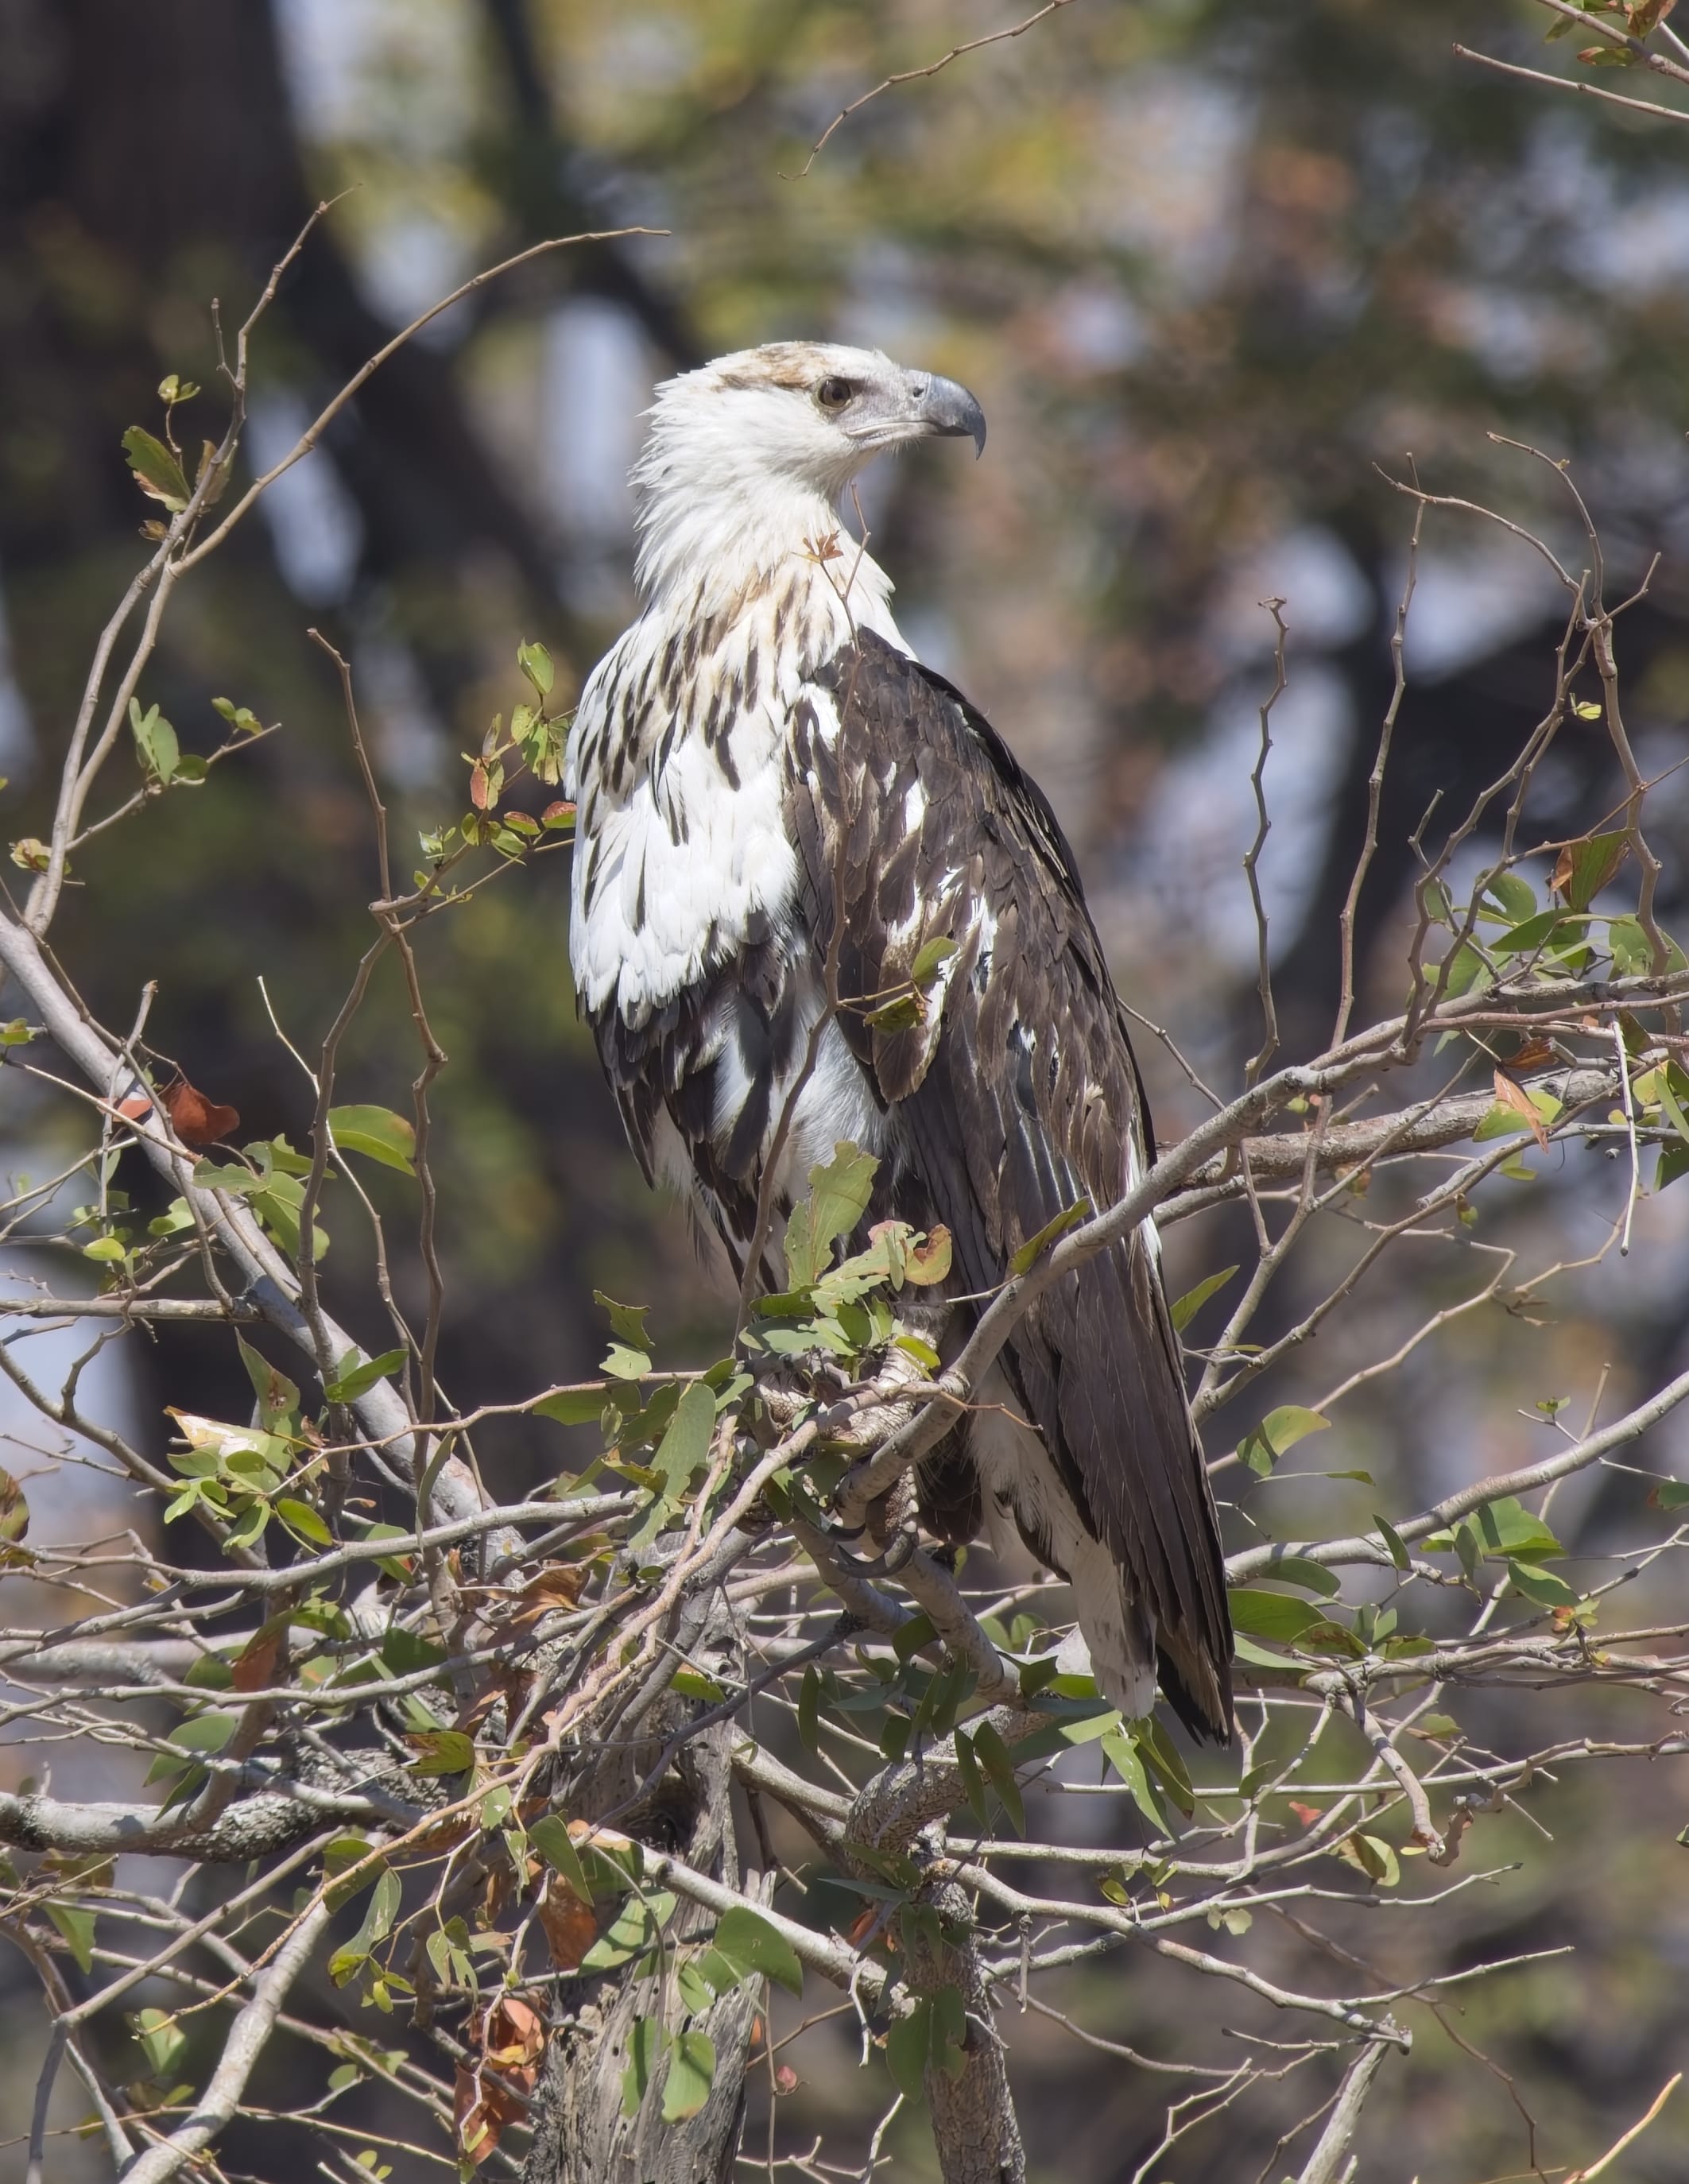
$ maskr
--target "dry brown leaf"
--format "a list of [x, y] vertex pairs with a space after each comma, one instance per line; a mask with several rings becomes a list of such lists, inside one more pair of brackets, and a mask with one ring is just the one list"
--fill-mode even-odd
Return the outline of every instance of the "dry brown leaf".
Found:
[[563, 1972], [576, 1969], [596, 1939], [598, 1925], [595, 1910], [585, 1904], [554, 1874], [548, 1876], [546, 1888], [538, 1907], [538, 1915], [556, 1968]]
[[179, 1140], [191, 1149], [199, 1149], [226, 1137], [239, 1126], [240, 1116], [235, 1108], [210, 1100], [180, 1075], [159, 1091], [159, 1099]]
[[493, 2153], [506, 2127], [525, 2116], [547, 2043], [544, 2022], [530, 2005], [516, 1997], [504, 1997], [475, 2022], [471, 2033], [484, 2059], [472, 2069], [460, 2062], [454, 2081], [454, 2117], [462, 2153], [478, 2169]]
[[1498, 1103], [1519, 1117], [1529, 1127], [1540, 1146], [1546, 1150], [1548, 1146], [1548, 1138], [1541, 1117], [1526, 1092], [1498, 1068], [1494, 1073], [1495, 1095]]
[[287, 1628], [285, 1619], [260, 1628], [231, 1664], [231, 1685], [237, 1691], [247, 1693], [270, 1687], [276, 1681], [276, 1672], [285, 1652]]

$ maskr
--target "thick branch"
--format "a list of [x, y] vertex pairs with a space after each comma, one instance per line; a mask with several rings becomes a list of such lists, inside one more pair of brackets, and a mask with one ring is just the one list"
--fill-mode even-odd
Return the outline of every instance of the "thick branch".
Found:
[[[159, 1854], [213, 1864], [243, 1864], [286, 1848], [322, 1827], [327, 1799], [305, 1802], [282, 1795], [258, 1795], [226, 1808], [210, 1827], [201, 1827], [182, 1814], [162, 1817], [158, 1807], [111, 1802], [70, 1803], [47, 1797], [0, 1794], [0, 1841], [31, 1852], [56, 1851], [76, 1856], [105, 1856], [125, 1852]], [[364, 1799], [348, 1800], [361, 1814], [366, 1809]]]

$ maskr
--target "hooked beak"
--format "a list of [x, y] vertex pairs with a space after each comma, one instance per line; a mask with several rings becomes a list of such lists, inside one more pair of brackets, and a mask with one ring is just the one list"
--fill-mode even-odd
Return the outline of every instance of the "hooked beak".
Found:
[[984, 453], [987, 430], [984, 412], [975, 397], [958, 382], [934, 375], [915, 383], [911, 389], [916, 398], [916, 416], [928, 432], [936, 437], [971, 437], [976, 447], [976, 456]]

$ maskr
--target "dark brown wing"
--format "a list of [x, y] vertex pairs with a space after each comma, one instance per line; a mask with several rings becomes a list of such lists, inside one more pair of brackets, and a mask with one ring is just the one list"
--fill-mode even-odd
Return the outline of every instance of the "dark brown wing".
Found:
[[[941, 1000], [924, 1024], [889, 1032], [867, 1026], [863, 1008], [844, 1010], [847, 1036], [897, 1113], [918, 1183], [952, 1234], [965, 1289], [986, 1291], [1002, 1281], [1013, 1253], [1082, 1196], [1100, 1211], [1120, 1199], [1143, 1157], [1149, 1131], [1138, 1070], [1068, 847], [1047, 802], [989, 726], [950, 685], [871, 633], [821, 675], [794, 719], [791, 812], [817, 950], [827, 948], [843, 907], [839, 993], [849, 1003], [894, 992], [926, 941], [945, 936], [956, 943]], [[1045, 1294], [1012, 1335], [1006, 1363], [1063, 1480], [1157, 1621], [1163, 1690], [1192, 1725], [1229, 1734], [1231, 1641], [1217, 1528], [1151, 1238], [1140, 1230]]]

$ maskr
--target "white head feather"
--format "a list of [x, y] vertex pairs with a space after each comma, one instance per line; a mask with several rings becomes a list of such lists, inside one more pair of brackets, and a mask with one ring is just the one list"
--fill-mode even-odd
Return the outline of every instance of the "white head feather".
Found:
[[835, 505], [856, 474], [876, 453], [936, 435], [971, 437], [983, 448], [986, 426], [976, 398], [953, 381], [895, 364], [881, 352], [828, 343], [782, 343], [729, 354], [658, 387], [647, 443], [632, 474], [639, 543], [635, 580], [648, 601], [680, 587], [694, 593], [706, 571], [727, 594], [766, 575], [836, 529]]

